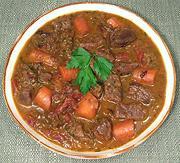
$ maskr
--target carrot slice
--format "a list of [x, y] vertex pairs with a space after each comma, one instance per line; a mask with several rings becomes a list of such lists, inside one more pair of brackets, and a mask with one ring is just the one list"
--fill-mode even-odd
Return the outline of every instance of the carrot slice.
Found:
[[30, 53], [28, 58], [30, 62], [39, 63], [44, 63], [46, 65], [53, 67], [57, 66], [57, 62], [55, 58], [49, 54], [45, 52], [41, 51], [43, 50], [36, 49], [32, 51], [30, 52], [32, 53]]
[[99, 103], [98, 105], [98, 101], [95, 96], [94, 96], [90, 93], [88, 92], [81, 100], [76, 110], [75, 111], [78, 116], [88, 119], [93, 119], [96, 115], [96, 114], [98, 107]]
[[83, 35], [89, 32], [90, 29], [87, 21], [84, 17], [80, 16], [76, 16], [78, 17], [75, 17], [74, 21], [74, 25], [77, 32], [81, 35]]
[[123, 142], [127, 142], [129, 140], [135, 135], [135, 132], [134, 121], [129, 119], [127, 120], [125, 120], [121, 122], [116, 123], [118, 124], [113, 125], [113, 135], [115, 138], [115, 139]]
[[138, 68], [134, 70], [133, 73], [133, 79], [137, 82], [142, 84], [146, 84], [150, 85], [154, 84], [155, 77], [157, 72], [157, 70], [153, 69], [142, 68]]
[[60, 73], [65, 81], [70, 81], [74, 79], [76, 79], [78, 70], [76, 69], [68, 69], [64, 66], [65, 67], [61, 66], [59, 68]]
[[40, 88], [35, 98], [34, 99], [34, 103], [36, 104], [44, 110], [49, 110], [51, 104], [52, 92], [51, 90], [44, 86]]
[[111, 17], [111, 18], [107, 20], [107, 24], [111, 25], [114, 29], [115, 28], [122, 26], [122, 23], [115, 17]]

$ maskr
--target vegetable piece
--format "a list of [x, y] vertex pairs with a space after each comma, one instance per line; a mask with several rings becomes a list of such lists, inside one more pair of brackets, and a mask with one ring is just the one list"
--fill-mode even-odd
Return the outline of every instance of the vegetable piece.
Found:
[[83, 17], [82, 16], [79, 16], [75, 17], [74, 21], [74, 25], [76, 30], [80, 35], [84, 35], [88, 33], [90, 30], [87, 20]]
[[68, 69], [65, 67], [61, 66], [59, 67], [60, 73], [65, 81], [70, 81], [74, 79], [76, 79], [78, 70], [76, 69]]
[[93, 119], [96, 115], [96, 114], [98, 107], [99, 103], [98, 105], [98, 101], [89, 91], [81, 100], [79, 104], [78, 105], [77, 109], [75, 111], [78, 116], [88, 119]]
[[156, 76], [157, 70], [153, 69], [142, 68], [138, 68], [134, 70], [133, 73], [133, 79], [137, 82], [143, 84], [152, 85], [154, 84], [155, 76]]
[[57, 61], [54, 57], [49, 54], [42, 51], [38, 49], [36, 49], [32, 51], [31, 52], [28, 57], [29, 61], [31, 62], [38, 63], [42, 63], [51, 67], [57, 67]]
[[119, 20], [115, 17], [112, 17], [107, 20], [107, 24], [111, 25], [114, 29], [115, 28], [122, 26], [122, 25]]
[[36, 104], [44, 110], [49, 110], [51, 103], [52, 91], [46, 87], [44, 86], [40, 88], [35, 98], [34, 99], [34, 103]]
[[128, 119], [123, 121], [116, 123], [118, 124], [113, 125], [113, 135], [117, 141], [118, 140], [124, 142], [126, 142], [132, 138], [135, 134], [135, 132], [134, 121], [130, 119]]
[[106, 80], [107, 80], [107, 79], [110, 74], [113, 67], [113, 64], [111, 62], [104, 58], [100, 56], [95, 55], [97, 56], [95, 56], [94, 69], [95, 71], [100, 77], [103, 81]]

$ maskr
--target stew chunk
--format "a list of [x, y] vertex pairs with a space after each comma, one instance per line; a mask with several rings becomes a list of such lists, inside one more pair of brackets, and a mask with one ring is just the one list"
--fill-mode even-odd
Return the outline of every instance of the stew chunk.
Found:
[[124, 142], [126, 142], [132, 138], [135, 134], [135, 130], [134, 121], [129, 119], [129, 120], [122, 121], [117, 123], [118, 124], [113, 125], [113, 134], [117, 141], [118, 140]]
[[134, 32], [130, 29], [126, 28], [124, 29], [116, 29], [111, 33], [110, 38], [111, 46], [114, 47], [123, 47], [128, 45], [134, 41], [136, 40], [136, 36]]
[[46, 87], [44, 85], [43, 87], [39, 89], [37, 94], [35, 98], [34, 99], [35, 104], [36, 104], [44, 110], [49, 110], [51, 103], [52, 91]]
[[96, 128], [95, 134], [98, 139], [101, 140], [110, 140], [112, 137], [112, 126], [111, 122], [107, 119], [104, 119], [100, 120], [100, 121], [97, 127]]
[[150, 103], [153, 98], [150, 92], [142, 86], [140, 84], [136, 84], [134, 83], [130, 85], [129, 90], [128, 98], [130, 98], [137, 101], [141, 102], [141, 103], [146, 105], [150, 104]]
[[144, 120], [146, 118], [147, 114], [147, 110], [144, 109], [140, 106], [142, 105], [137, 104], [133, 103], [135, 104], [123, 104], [117, 105], [115, 111], [114, 109], [114, 114], [115, 118], [126, 119], [142, 120]]
[[105, 83], [104, 86], [105, 92], [104, 99], [108, 101], [114, 102], [118, 102], [121, 101], [122, 97], [122, 87], [120, 79], [118, 75], [112, 74], [111, 74], [108, 79]]
[[93, 96], [90, 92], [86, 94], [81, 100], [76, 110], [76, 114], [81, 117], [88, 119], [93, 119], [96, 115], [97, 110], [99, 105], [98, 101], [95, 96]]

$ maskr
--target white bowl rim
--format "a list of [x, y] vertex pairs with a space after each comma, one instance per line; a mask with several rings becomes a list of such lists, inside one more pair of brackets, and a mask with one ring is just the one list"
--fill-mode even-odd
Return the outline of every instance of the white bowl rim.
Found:
[[[88, 2], [83, 2], [81, 3], [74, 3], [58, 7], [40, 16], [29, 24], [17, 39], [14, 44], [10, 52], [5, 66], [5, 70], [3, 84], [3, 90], [6, 103], [9, 111], [12, 116], [22, 129], [35, 140], [47, 148], [58, 153], [68, 157], [84, 159], [95, 159], [111, 157], [125, 152], [130, 149], [134, 148], [143, 142], [155, 132], [161, 125], [165, 120], [169, 114], [173, 104], [175, 95], [176, 85], [176, 75], [175, 68], [171, 54], [167, 46], [161, 37], [155, 29], [148, 23], [142, 18], [133, 12], [128, 9], [114, 5], [106, 3]], [[115, 14], [130, 20], [131, 21], [147, 33], [148, 35], [156, 45], [160, 52], [162, 56], [166, 71], [167, 75], [166, 97], [164, 106], [162, 110], [157, 117], [148, 128], [144, 131], [137, 137], [129, 142], [117, 148], [98, 152], [79, 152], [70, 150], [63, 148], [58, 145], [53, 143], [45, 138], [40, 134], [35, 131], [29, 126], [25, 122], [20, 115], [15, 105], [12, 94], [11, 82], [11, 78], [17, 58], [20, 52], [24, 45], [31, 36], [43, 25], [59, 16], [81, 11], [96, 11], [100, 11]]]

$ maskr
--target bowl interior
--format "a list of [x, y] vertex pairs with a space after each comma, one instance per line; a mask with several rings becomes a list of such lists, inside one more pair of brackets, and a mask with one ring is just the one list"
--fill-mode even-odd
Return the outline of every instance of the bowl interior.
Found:
[[[128, 149], [138, 145], [146, 139], [160, 126], [167, 116], [169, 112], [173, 102], [175, 90], [175, 72], [173, 63], [172, 58], [169, 51], [167, 47], [161, 38], [158, 34], [148, 23], [138, 16], [132, 12], [120, 7], [108, 4], [90, 3], [82, 3], [78, 4], [74, 4], [58, 8], [40, 17], [34, 21], [29, 25], [21, 36], [17, 40], [11, 52], [7, 65], [5, 73], [4, 90], [6, 101], [8, 105], [9, 109], [13, 116], [18, 122], [23, 129], [31, 136], [36, 140], [42, 144], [50, 149], [67, 156], [78, 158], [99, 158], [108, 157], [124, 152]], [[143, 132], [137, 137], [131, 141], [117, 148], [109, 150], [98, 152], [79, 152], [73, 151], [63, 148], [56, 144], [51, 142], [35, 131], [29, 126], [25, 122], [20, 115], [17, 109], [13, 100], [12, 90], [11, 85], [11, 79], [16, 61], [21, 50], [29, 38], [41, 27], [48, 22], [56, 18], [56, 17], [75, 12], [82, 11], [98, 11], [96, 10], [118, 15], [129, 20], [135, 24], [140, 28], [147, 33], [147, 34], [152, 40], [156, 45], [162, 55], [167, 75], [167, 80], [165, 101], [163, 109], [153, 123]]]

